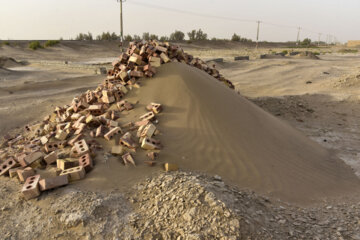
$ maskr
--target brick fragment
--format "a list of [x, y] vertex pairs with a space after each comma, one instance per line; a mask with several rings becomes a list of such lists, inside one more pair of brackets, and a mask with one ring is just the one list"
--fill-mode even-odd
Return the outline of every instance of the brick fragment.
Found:
[[137, 146], [137, 144], [132, 140], [132, 136], [130, 132], [126, 132], [120, 139], [120, 144], [127, 147], [131, 149], [135, 149]]
[[134, 166], [136, 166], [135, 162], [131, 154], [129, 153], [125, 153], [127, 154], [122, 155], [122, 158], [125, 165], [132, 164]]
[[122, 155], [124, 153], [124, 149], [123, 147], [119, 145], [114, 145], [116, 146], [112, 146], [111, 154], [112, 153], [114, 155]]
[[147, 152], [147, 157], [151, 160], [153, 161], [157, 158], [159, 154], [155, 152], [149, 152], [148, 154]]
[[69, 175], [63, 175], [61, 176], [57, 176], [49, 178], [42, 179], [39, 181], [39, 185], [40, 191], [44, 191], [54, 189], [58, 187], [64, 186], [68, 184], [69, 183], [68, 176]]
[[147, 105], [146, 109], [150, 111], [152, 111], [156, 114], [160, 113], [162, 110], [162, 105], [158, 103], [149, 103], [151, 104]]
[[40, 141], [42, 145], [44, 145], [48, 142], [48, 138], [45, 136], [44, 136], [40, 138]]
[[62, 141], [66, 140], [67, 136], [68, 138], [68, 133], [66, 131], [60, 130], [60, 132], [59, 130], [55, 136], [55, 138]]
[[164, 168], [166, 172], [171, 171], [176, 171], [178, 170], [178, 166], [176, 164], [166, 163], [164, 164]]
[[128, 111], [133, 109], [134, 107], [133, 105], [125, 100], [123, 100], [117, 103], [117, 108], [118, 106], [119, 111], [122, 111], [127, 110]]
[[25, 183], [22, 188], [21, 192], [23, 193], [25, 199], [27, 200], [38, 197], [40, 195], [39, 184], [40, 179], [40, 175], [36, 175], [26, 179]]

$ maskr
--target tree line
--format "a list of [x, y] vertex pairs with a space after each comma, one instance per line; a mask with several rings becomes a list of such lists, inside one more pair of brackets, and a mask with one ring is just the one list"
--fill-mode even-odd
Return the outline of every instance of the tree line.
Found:
[[[168, 41], [184, 41], [187, 34], [187, 36], [189, 41], [201, 41], [210, 40], [214, 41], [219, 40], [230, 40], [236, 42], [252, 42], [252, 40], [247, 38], [241, 37], [235, 33], [233, 35], [230, 39], [223, 39], [213, 38], [209, 39], [207, 34], [201, 29], [196, 30], [192, 30], [185, 35], [183, 31], [176, 30], [168, 36], [160, 36], [147, 32], [143, 32], [142, 36], [138, 35], [125, 35], [124, 38], [125, 41], [153, 40]], [[87, 33], [79, 33], [75, 38], [75, 40], [85, 41], [89, 41], [96, 40], [103, 41], [120, 40], [120, 36], [115, 33], [105, 32], [95, 37], [89, 32]]]

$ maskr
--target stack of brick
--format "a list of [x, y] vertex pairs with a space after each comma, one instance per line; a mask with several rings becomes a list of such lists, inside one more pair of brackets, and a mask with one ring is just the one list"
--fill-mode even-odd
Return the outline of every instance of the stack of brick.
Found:
[[[123, 112], [130, 111], [137, 106], [126, 100], [126, 95], [133, 87], [140, 88], [139, 79], [153, 77], [156, 72], [156, 68], [167, 62], [182, 62], [203, 70], [233, 88], [231, 82], [222, 77], [216, 69], [207, 65], [201, 60], [187, 54], [179, 47], [155, 41], [144, 42], [132, 42], [126, 52], [121, 55], [119, 59], [113, 62], [113, 69], [109, 70], [107, 78], [94, 90], [90, 90], [74, 98], [70, 104], [62, 107], [56, 107], [53, 113], [44, 118], [42, 122], [31, 126], [25, 126], [25, 134], [14, 137], [5, 136], [4, 141], [0, 146], [0, 176], [7, 175], [13, 178], [18, 178], [23, 185], [22, 191], [26, 199], [35, 198], [45, 191], [66, 185], [73, 181], [81, 180], [95, 167], [95, 158], [102, 155], [102, 147], [95, 139], [103, 138], [113, 144], [111, 154], [116, 156], [126, 165], [138, 165], [133, 153], [140, 149], [148, 158], [144, 163], [154, 167], [159, 153], [163, 146], [156, 137], [159, 133], [158, 126], [158, 117], [162, 110], [162, 105], [158, 103], [149, 103], [146, 107], [146, 112], [132, 122], [120, 125]], [[43, 171], [51, 173], [42, 178]], [[165, 165], [165, 169], [169, 171], [169, 165]]]

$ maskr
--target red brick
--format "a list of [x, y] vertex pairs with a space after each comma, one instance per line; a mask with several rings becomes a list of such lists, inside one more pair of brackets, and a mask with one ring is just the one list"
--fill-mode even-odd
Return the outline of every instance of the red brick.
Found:
[[136, 166], [135, 162], [131, 154], [129, 153], [127, 153], [123, 155], [122, 158], [125, 165], [128, 165], [129, 163], [135, 166]]
[[85, 140], [83, 139], [81, 140], [77, 142], [76, 141], [74, 145], [78, 154], [81, 155], [85, 154], [89, 152], [89, 148]]
[[36, 174], [34, 170], [30, 167], [26, 167], [28, 168], [22, 169], [17, 170], [17, 172], [20, 182], [25, 182], [27, 178], [35, 175]]
[[104, 135], [104, 138], [109, 141], [113, 138], [114, 135], [119, 134], [122, 132], [120, 127], [116, 127], [112, 129], [110, 131]]
[[138, 146], [137, 145], [132, 139], [132, 136], [130, 132], [126, 132], [120, 139], [120, 144], [129, 148], [134, 149]]
[[140, 115], [140, 120], [150, 120], [148, 121], [155, 119], [155, 116], [153, 112], [149, 112], [145, 114], [141, 116]]
[[44, 157], [45, 162], [49, 165], [56, 162], [57, 158], [57, 156], [56, 151], [54, 151]]
[[36, 175], [26, 179], [25, 183], [22, 188], [21, 192], [22, 192], [26, 200], [28, 200], [39, 196], [40, 194], [39, 185], [40, 175]]
[[79, 159], [79, 166], [83, 166], [86, 172], [88, 172], [92, 170], [93, 168], [93, 161], [90, 155], [88, 154], [84, 154], [86, 155], [82, 155]]
[[69, 183], [68, 176], [69, 175], [61, 175], [63, 176], [59, 176], [48, 178], [42, 179], [39, 181], [39, 185], [40, 191], [44, 191], [67, 185]]
[[15, 167], [18, 166], [17, 160], [16, 162], [13, 158], [10, 158], [8, 159], [0, 165], [0, 176], [6, 174], [10, 169]]
[[66, 141], [56, 141], [58, 142], [54, 142], [46, 143], [45, 145], [45, 149], [47, 153], [49, 153], [56, 150], [60, 148], [64, 148], [66, 145]]
[[158, 153], [154, 152], [149, 152], [148, 154], [147, 152], [147, 156], [150, 160], [154, 161], [158, 156]]
[[61, 172], [59, 176], [68, 175], [70, 181], [74, 181], [79, 180], [84, 178], [86, 173], [85, 174], [85, 170], [83, 166], [78, 166], [78, 167], [67, 169]]

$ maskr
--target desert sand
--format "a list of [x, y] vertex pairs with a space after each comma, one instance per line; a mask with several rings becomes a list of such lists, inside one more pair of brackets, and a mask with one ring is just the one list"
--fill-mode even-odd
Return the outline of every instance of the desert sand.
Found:
[[[358, 87], [359, 56], [333, 54], [321, 55], [319, 60], [284, 57], [273, 59], [256, 59], [257, 55], [270, 52], [268, 48], [259, 50], [237, 49], [233, 51], [210, 47], [186, 46], [188, 53], [208, 59], [223, 57], [226, 61], [222, 63], [213, 62], [220, 71], [236, 85], [236, 91], [229, 89], [200, 70], [178, 63], [172, 63], [161, 66], [155, 78], [141, 80], [142, 87], [131, 91], [127, 99], [138, 106], [127, 115], [122, 116], [121, 123], [142, 115], [148, 102], [161, 102], [164, 106], [164, 112], [159, 119], [160, 140], [164, 144], [159, 163], [170, 162], [178, 164], [182, 170], [221, 176], [225, 183], [244, 189], [248, 189], [271, 198], [302, 205], [311, 203], [318, 204], [326, 200], [331, 201], [348, 197], [353, 201], [359, 194], [359, 178], [354, 174], [360, 171], [356, 142], [359, 135], [356, 120], [360, 115], [360, 111], [356, 108]], [[87, 54], [86, 47], [76, 42], [75, 51], [69, 50], [70, 44], [34, 54], [24, 50], [2, 49], [4, 55], [27, 61], [27, 65], [7, 65], [0, 73], [0, 135], [19, 130], [29, 122], [39, 121], [56, 106], [69, 103], [72, 97], [88, 89], [94, 89], [105, 77], [93, 73], [98, 66], [108, 66], [108, 59], [115, 59], [114, 46], [90, 46], [97, 50]], [[111, 192], [115, 189], [125, 190], [136, 182], [163, 171], [161, 164], [151, 169], [143, 163], [144, 157], [140, 152], [134, 155], [138, 164], [136, 168], [124, 167], [116, 158], [105, 154], [109, 147], [105, 142], [101, 142], [105, 147], [104, 156], [96, 159], [97, 166], [85, 179], [72, 185], [85, 191]], [[251, 56], [251, 61], [232, 61], [234, 51], [238, 55], [247, 54]], [[69, 56], [70, 63], [64, 64], [67, 52], [78, 52]], [[101, 65], [87, 64], [92, 61]]]

